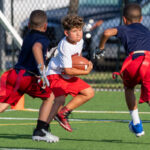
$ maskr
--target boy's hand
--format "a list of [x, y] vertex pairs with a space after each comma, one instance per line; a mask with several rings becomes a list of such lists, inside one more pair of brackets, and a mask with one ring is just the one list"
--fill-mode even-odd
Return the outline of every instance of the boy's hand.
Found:
[[105, 53], [105, 49], [101, 49], [97, 48], [94, 50], [93, 57], [94, 60], [96, 58], [99, 59], [101, 58], [104, 57]]
[[42, 87], [43, 89], [46, 88], [47, 85], [49, 88], [50, 85], [49, 80], [47, 78], [46, 73], [46, 69], [44, 65], [43, 69], [42, 71], [41, 64], [39, 64], [38, 67], [40, 74], [40, 80], [39, 78], [38, 83], [42, 81], [43, 86]]
[[89, 61], [89, 65], [87, 69], [87, 72], [90, 73], [93, 68], [93, 65], [91, 61]]
[[55, 47], [54, 47], [47, 51], [46, 55], [46, 59], [51, 59], [51, 58], [56, 56], [58, 52], [57, 51], [58, 46], [57, 46]]

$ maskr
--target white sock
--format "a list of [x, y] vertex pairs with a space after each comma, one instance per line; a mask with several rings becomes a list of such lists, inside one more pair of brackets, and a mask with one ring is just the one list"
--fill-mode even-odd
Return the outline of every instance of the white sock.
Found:
[[135, 125], [137, 124], [140, 123], [140, 119], [138, 111], [138, 109], [137, 109], [130, 111], [130, 114], [132, 118], [134, 126]]

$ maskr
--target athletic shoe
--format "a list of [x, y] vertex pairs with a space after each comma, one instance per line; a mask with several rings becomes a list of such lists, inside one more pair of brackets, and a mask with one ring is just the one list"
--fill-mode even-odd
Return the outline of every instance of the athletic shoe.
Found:
[[143, 121], [139, 121], [141, 122], [135, 125], [134, 125], [132, 120], [129, 124], [129, 128], [131, 132], [132, 132], [138, 137], [139, 137], [145, 134], [143, 129], [142, 122]]
[[44, 129], [35, 129], [32, 136], [32, 140], [37, 141], [45, 141], [50, 143], [54, 143], [59, 141], [59, 137], [58, 137], [54, 135], [53, 135], [49, 132]]
[[72, 129], [68, 121], [68, 115], [72, 112], [70, 111], [65, 107], [63, 108], [62, 109], [59, 113], [58, 111], [58, 114], [53, 118], [57, 121], [58, 121], [61, 126], [66, 130], [70, 132], [72, 132]]

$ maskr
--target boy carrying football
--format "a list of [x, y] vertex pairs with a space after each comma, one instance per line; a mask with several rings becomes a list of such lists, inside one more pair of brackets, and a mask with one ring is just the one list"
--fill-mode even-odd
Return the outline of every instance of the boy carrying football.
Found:
[[[100, 42], [100, 50], [104, 50], [105, 46], [105, 44], [110, 36], [117, 36], [121, 41], [128, 55], [123, 64], [121, 71], [119, 73], [115, 73], [112, 75], [120, 75], [123, 81], [126, 101], [132, 120], [129, 124], [129, 127], [132, 132], [138, 137], [144, 135], [144, 132], [141, 120], [138, 113], [138, 109], [136, 99], [134, 93], [134, 89], [137, 84], [141, 84], [141, 94], [140, 98], [139, 103], [143, 103], [146, 102], [150, 105], [150, 32], [146, 27], [141, 24], [142, 18], [141, 9], [139, 5], [134, 3], [133, 3], [126, 5], [123, 11], [123, 20], [125, 25], [118, 26], [118, 27], [105, 30], [103, 34], [102, 38]], [[100, 55], [105, 51], [99, 51]]]
[[[84, 23], [82, 18], [78, 16], [74, 15], [69, 15], [65, 17], [64, 17], [62, 21], [62, 23], [64, 30], [65, 37], [59, 42], [58, 47], [58, 53], [56, 57], [52, 57], [52, 58], [49, 63], [48, 66], [47, 76], [50, 82], [50, 87], [54, 93], [55, 97], [55, 102], [53, 106], [51, 115], [50, 116], [50, 122], [55, 115], [56, 115], [55, 119], [60, 123], [60, 125], [68, 131], [72, 132], [72, 129], [69, 123], [67, 118], [71, 111], [85, 103], [89, 100], [94, 96], [94, 91], [90, 85], [89, 85], [78, 77], [75, 76], [89, 74], [93, 67], [92, 63], [89, 60], [89, 66], [86, 70], [82, 70], [74, 68], [72, 68], [72, 56], [75, 55], [81, 55], [83, 46], [83, 32], [82, 30]], [[73, 97], [71, 101], [64, 107], [62, 108], [63, 104], [64, 104], [65, 98], [68, 94], [72, 95]], [[59, 103], [63, 103], [62, 104], [60, 108]], [[58, 107], [60, 111], [57, 113]]]

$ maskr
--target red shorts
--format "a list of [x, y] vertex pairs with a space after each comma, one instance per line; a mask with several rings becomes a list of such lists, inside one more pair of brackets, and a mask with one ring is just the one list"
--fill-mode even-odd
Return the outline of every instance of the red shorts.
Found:
[[52, 92], [50, 88], [48, 88], [42, 89], [40, 84], [37, 83], [38, 78], [37, 78], [34, 76], [24, 76], [25, 70], [20, 70], [19, 73], [22, 72], [22, 73], [20, 76], [18, 73], [17, 74], [15, 69], [12, 69], [6, 72], [1, 76], [0, 85], [0, 102], [7, 103], [13, 105], [14, 105], [18, 102], [22, 95], [26, 93], [34, 98], [37, 97], [42, 99], [46, 99], [46, 98], [50, 97], [51, 92]]
[[49, 75], [48, 78], [50, 82], [50, 86], [55, 96], [56, 97], [64, 95], [67, 96], [69, 94], [73, 96], [75, 96], [81, 92], [79, 91], [86, 89], [90, 87], [90, 85], [86, 83], [86, 82], [81, 79], [77, 77], [73, 77], [70, 79], [65, 79], [60, 75], [56, 74], [54, 75]]
[[123, 82], [126, 87], [133, 88], [133, 87], [141, 82], [140, 71], [140, 67], [143, 61], [144, 57], [145, 56], [139, 56], [139, 57], [132, 61], [123, 72]]
[[123, 77], [122, 75], [124, 85], [126, 86], [124, 87], [132, 88], [136, 86], [137, 84], [141, 84], [141, 94], [139, 102], [140, 103], [148, 102], [150, 99], [150, 64], [149, 66], [150, 62], [150, 57], [149, 55], [146, 60], [145, 57], [147, 56], [140, 56], [135, 59], [131, 61], [131, 62], [126, 68], [123, 72]]

